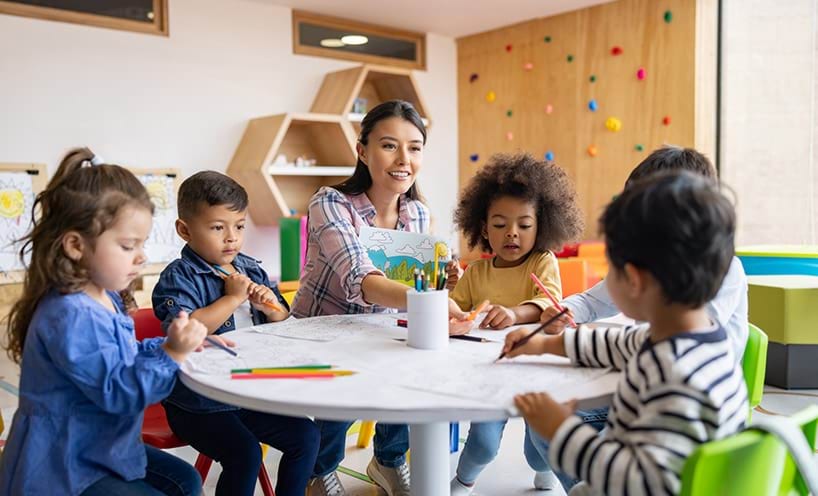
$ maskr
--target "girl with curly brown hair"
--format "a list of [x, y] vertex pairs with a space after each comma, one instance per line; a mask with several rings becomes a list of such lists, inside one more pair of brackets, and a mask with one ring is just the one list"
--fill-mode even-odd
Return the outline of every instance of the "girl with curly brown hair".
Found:
[[[493, 258], [476, 261], [468, 267], [452, 293], [452, 299], [465, 311], [488, 299], [491, 303], [480, 327], [496, 329], [538, 321], [543, 310], [552, 305], [550, 298], [540, 291], [529, 276], [534, 272], [554, 298], [561, 299], [561, 285], [557, 261], [552, 251], [579, 237], [583, 230], [583, 222], [576, 200], [576, 193], [566, 173], [556, 165], [538, 161], [528, 154], [512, 155], [498, 154], [473, 178], [462, 194], [455, 215], [455, 221], [472, 248], [477, 247], [494, 254]], [[457, 475], [451, 484], [451, 495], [470, 495], [478, 475], [496, 456], [506, 421], [473, 423], [457, 468]], [[534, 447], [527, 425], [524, 450], [527, 461], [536, 472], [534, 484], [537, 489], [548, 489], [556, 483], [556, 478], [547, 463]]]

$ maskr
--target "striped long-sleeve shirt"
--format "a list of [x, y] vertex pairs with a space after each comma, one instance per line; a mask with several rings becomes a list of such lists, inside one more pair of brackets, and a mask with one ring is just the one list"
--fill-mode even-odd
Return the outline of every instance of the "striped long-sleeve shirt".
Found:
[[680, 488], [680, 476], [685, 460], [699, 444], [731, 435], [743, 428], [748, 412], [747, 393], [742, 373], [733, 356], [733, 349], [722, 327], [700, 332], [682, 333], [655, 343], [650, 341], [649, 325], [619, 328], [566, 329], [564, 336], [567, 355], [575, 365], [597, 367], [614, 367], [622, 372], [610, 409], [607, 427], [601, 434], [574, 415], [565, 421], [556, 432], [549, 450], [549, 459], [553, 466], [583, 481], [595, 492], [612, 495], [629, 494], [677, 494]]

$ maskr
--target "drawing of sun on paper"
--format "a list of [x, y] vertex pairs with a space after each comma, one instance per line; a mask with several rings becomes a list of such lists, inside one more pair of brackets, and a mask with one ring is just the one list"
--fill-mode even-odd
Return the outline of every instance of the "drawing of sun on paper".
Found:
[[172, 176], [147, 174], [137, 176], [148, 192], [155, 208], [151, 233], [145, 245], [145, 251], [148, 259], [148, 263], [167, 262], [178, 258], [184, 243], [178, 236], [175, 229], [176, 213], [176, 198], [174, 180]]
[[32, 210], [35, 197], [32, 186], [32, 176], [25, 172], [0, 172], [0, 271], [5, 272], [20, 270], [25, 270], [25, 265], [20, 261], [18, 253], [21, 247], [17, 241], [28, 233], [31, 227]]
[[450, 258], [444, 239], [429, 235], [403, 231], [375, 228], [366, 226], [361, 228], [359, 238], [373, 264], [379, 269], [385, 273], [388, 278], [405, 284], [411, 287], [414, 283], [414, 272], [416, 268], [429, 276], [434, 273], [435, 247], [438, 246], [438, 267], [443, 267]]

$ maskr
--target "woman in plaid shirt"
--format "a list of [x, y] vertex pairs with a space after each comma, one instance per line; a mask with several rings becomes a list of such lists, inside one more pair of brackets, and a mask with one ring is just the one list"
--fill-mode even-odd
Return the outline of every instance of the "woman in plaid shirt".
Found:
[[[338, 185], [321, 188], [312, 198], [309, 207], [309, 238], [306, 264], [291, 313], [298, 318], [326, 315], [392, 312], [406, 307], [407, 286], [388, 279], [372, 264], [358, 238], [360, 227], [367, 226], [423, 233], [430, 232], [430, 214], [415, 183], [421, 169], [426, 132], [420, 116], [410, 103], [394, 99], [376, 106], [364, 117], [357, 147], [358, 161], [353, 175]], [[408, 446], [408, 425], [378, 423], [374, 442], [374, 458], [367, 467], [367, 474], [391, 496], [409, 496], [409, 470], [405, 457]], [[341, 496], [346, 494], [335, 472], [344, 456], [346, 432], [352, 422], [323, 421], [315, 419], [321, 431], [321, 446], [308, 492], [310, 496]], [[455, 284], [460, 274], [453, 264], [449, 269], [450, 287]], [[455, 304], [449, 304], [452, 317], [461, 319], [466, 316]]]

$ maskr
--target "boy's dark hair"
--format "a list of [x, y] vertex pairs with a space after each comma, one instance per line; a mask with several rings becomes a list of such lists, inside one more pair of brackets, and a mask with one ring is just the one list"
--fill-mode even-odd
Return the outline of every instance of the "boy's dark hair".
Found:
[[667, 171], [630, 184], [606, 209], [600, 220], [606, 243], [607, 254], [611, 264], [621, 271], [627, 262], [638, 268], [647, 270], [660, 284], [668, 302], [698, 307], [713, 299], [717, 293], [728, 270], [734, 253], [735, 213], [730, 201], [721, 194], [715, 181], [687, 171]]
[[181, 220], [188, 220], [195, 216], [202, 202], [209, 206], [228, 205], [230, 210], [239, 212], [247, 209], [248, 203], [248, 196], [244, 188], [229, 176], [215, 171], [201, 171], [191, 176], [184, 181], [179, 188], [177, 204], [178, 215]]
[[537, 217], [537, 238], [533, 249], [539, 251], [560, 249], [566, 242], [573, 241], [583, 233], [584, 223], [581, 212], [576, 203], [576, 193], [566, 173], [558, 166], [537, 160], [529, 154], [495, 154], [489, 160], [488, 164], [477, 173], [462, 192], [454, 216], [454, 221], [466, 238], [471, 249], [478, 246], [488, 253], [492, 251], [488, 240], [483, 237], [483, 230], [487, 221], [489, 207], [495, 199], [506, 196], [528, 201], [534, 205]]
[[698, 174], [713, 180], [718, 180], [715, 168], [706, 156], [694, 149], [668, 145], [654, 151], [633, 169], [626, 181], [625, 188], [632, 183], [658, 172], [684, 170]]

